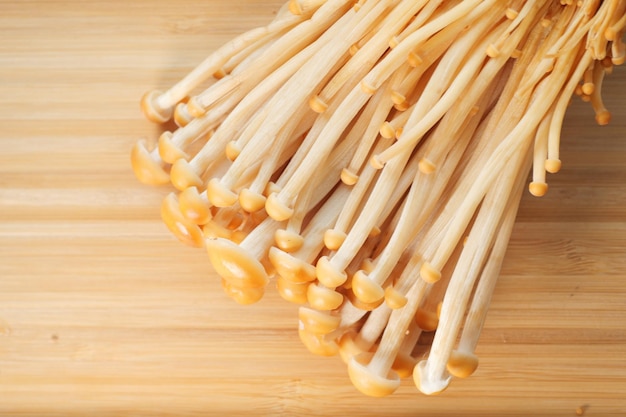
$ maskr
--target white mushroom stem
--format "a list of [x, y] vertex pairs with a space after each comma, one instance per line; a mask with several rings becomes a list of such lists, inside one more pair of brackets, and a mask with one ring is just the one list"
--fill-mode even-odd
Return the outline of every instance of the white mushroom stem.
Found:
[[301, 247], [290, 253], [276, 247], [270, 248], [269, 257], [277, 273], [287, 280], [294, 282], [309, 282], [315, 280], [315, 269], [312, 263], [316, 260], [324, 246], [323, 239], [324, 232], [333, 224], [341, 208], [345, 203], [350, 191], [348, 186], [340, 184], [337, 189], [332, 192], [329, 197], [315, 213], [302, 232], [303, 243]]
[[532, 173], [532, 181], [528, 186], [530, 193], [538, 197], [545, 195], [548, 189], [548, 186], [546, 182], [546, 171], [545, 167], [548, 151], [548, 140], [550, 125], [554, 115], [554, 105], [544, 117], [539, 124], [535, 137], [534, 142]]
[[285, 4], [288, 4], [288, 8], [290, 12], [296, 15], [301, 15], [312, 11], [318, 8], [328, 0], [290, 0]]
[[433, 394], [441, 391], [446, 388], [450, 380], [450, 376], [446, 373], [446, 366], [457, 338], [461, 322], [465, 314], [466, 306], [479, 273], [482, 269], [488, 250], [491, 246], [496, 230], [504, 211], [512, 189], [517, 181], [518, 174], [524, 168], [528, 167], [530, 139], [523, 141], [527, 145], [520, 148], [518, 153], [510, 158], [509, 163], [487, 193], [478, 214], [450, 280], [443, 302], [439, 324], [428, 359], [417, 366], [414, 375], [417, 386], [424, 394]]
[[492, 295], [497, 282], [501, 267], [513, 228], [526, 178], [523, 169], [518, 175], [514, 189], [511, 195], [496, 234], [494, 243], [486, 261], [475, 289], [469, 310], [467, 314], [457, 349], [453, 351], [447, 365], [448, 372], [457, 377], [466, 377], [472, 374], [478, 364], [478, 359], [475, 355], [475, 350], [486, 319]]
[[343, 335], [340, 341], [340, 347], [342, 350], [342, 359], [347, 363], [354, 356], [360, 353], [370, 351], [379, 339], [387, 324], [392, 311], [390, 308], [383, 303], [372, 311], [368, 313], [362, 310], [355, 311], [351, 316], [342, 310], [342, 325], [346, 325], [346, 317], [351, 317], [351, 321], [347, 321], [350, 325], [355, 322], [354, 317], [358, 317], [359, 319], [367, 314], [365, 320], [357, 332], [348, 332]]
[[[233, 122], [238, 121], [239, 123], [246, 122], [253, 117], [251, 110], [260, 107], [264, 107], [264, 111], [260, 112], [260, 117], [255, 114], [254, 119], [259, 119], [253, 129], [246, 129], [236, 141], [241, 149], [251, 138], [265, 121], [266, 118], [270, 111], [274, 112], [283, 110], [272, 106], [270, 100], [278, 93], [281, 88], [299, 69], [305, 65], [315, 65], [311, 59], [323, 46], [330, 42], [340, 29], [341, 23], [349, 18], [349, 15], [343, 15], [335, 25], [325, 32], [317, 39], [302, 50], [297, 53], [285, 63], [255, 85], [251, 91], [244, 96], [240, 104], [235, 110], [240, 111], [240, 107], [245, 110], [250, 109], [245, 112], [232, 117]], [[234, 122], [229, 128], [235, 131], [240, 130]], [[330, 78], [335, 69], [323, 78], [326, 80]], [[346, 58], [342, 58], [336, 65], [338, 68]], [[271, 56], [264, 59], [273, 59]]]
[[[211, 238], [206, 240], [206, 245], [211, 263], [220, 276], [233, 285], [240, 288], [253, 288], [265, 286], [269, 280], [264, 264], [266, 261], [270, 246], [274, 243], [274, 237], [277, 230], [285, 227], [285, 222], [278, 222], [268, 217], [257, 226], [238, 244], [226, 238]], [[317, 192], [311, 198], [307, 211], [314, 207], [324, 198], [337, 182], [337, 174], [341, 163], [341, 159], [334, 161], [334, 170], [330, 166], [318, 184]], [[221, 214], [233, 213], [237, 212], [236, 207], [229, 207], [218, 212], [212, 221], [218, 223]]]
[[399, 377], [391, 368], [398, 354], [409, 327], [426, 291], [426, 284], [418, 280], [418, 284], [411, 288], [407, 295], [408, 301], [404, 307], [392, 311], [383, 333], [381, 340], [373, 354], [361, 354], [353, 356], [348, 363], [349, 376], [355, 387], [365, 394], [373, 396], [382, 396], [391, 394], [399, 385]]
[[[452, 36], [456, 37], [463, 27], [483, 15], [487, 11], [494, 7], [497, 2], [494, 0], [467, 0], [458, 4], [451, 9], [429, 21], [414, 32], [409, 35], [393, 48], [363, 80], [362, 85], [365, 90], [372, 92], [379, 88], [405, 61], [410, 52], [439, 31], [450, 30], [450, 34], [457, 32]], [[458, 25], [453, 24], [458, 21]]]
[[442, 0], [429, 0], [426, 4], [407, 26], [399, 33], [390, 40], [390, 47], [393, 49], [403, 40], [409, 35], [414, 32], [426, 23], [430, 19], [431, 19], [434, 13], [443, 13], [455, 5], [454, 2], [445, 2]]
[[405, 337], [400, 346], [392, 367], [393, 370], [398, 374], [400, 378], [405, 378], [411, 376], [414, 368], [418, 360], [413, 355], [423, 331], [413, 319], [409, 324]]
[[187, 152], [190, 145], [201, 138], [205, 137], [223, 121], [224, 116], [222, 112], [216, 111], [217, 112], [208, 113], [199, 118], [193, 119], [190, 123], [183, 127], [177, 129], [173, 132], [164, 132], [159, 138], [159, 154], [162, 160], [168, 163], [172, 164], [179, 159], [189, 160], [192, 156]]
[[[305, 102], [303, 103], [298, 111], [291, 120], [286, 123], [277, 133], [275, 137], [267, 138], [261, 138], [255, 135], [255, 140], [245, 145], [241, 150], [227, 171], [219, 178], [216, 177], [209, 181], [207, 192], [212, 203], [217, 206], [230, 205], [234, 204], [239, 195], [233, 190], [234, 186], [245, 170], [259, 160], [264, 160], [270, 151], [274, 152], [275, 158], [282, 154], [285, 149], [294, 148], [289, 146], [290, 141], [297, 140], [301, 136], [293, 131], [298, 127], [299, 122], [304, 118], [312, 123], [312, 118], [306, 118], [306, 114], [311, 112]], [[305, 130], [309, 126], [304, 126]]]
[[189, 162], [190, 167], [197, 175], [201, 175], [218, 156], [223, 153], [231, 141], [238, 140], [237, 147], [242, 148], [244, 143], [241, 139], [241, 133], [245, 131], [254, 132], [264, 120], [268, 110], [265, 103], [279, 88], [300, 66], [304, 65], [314, 52], [316, 48], [305, 48], [286, 63], [264, 79], [253, 89], [244, 96], [241, 92], [234, 96], [228, 98], [226, 101], [206, 114], [218, 113], [220, 109], [232, 103], [236, 104], [216, 130], [212, 138]]
[[[361, 92], [356, 87], [350, 92], [332, 112], [322, 131], [314, 142], [304, 158], [283, 188], [273, 199], [273, 206], [265, 206], [268, 213], [277, 219], [281, 218], [279, 213], [272, 209], [281, 205], [280, 212], [287, 212], [297, 194], [306, 183], [308, 179], [330, 152], [349, 123], [366, 102], [369, 97]], [[316, 85], [321, 73], [326, 74], [331, 67], [338, 54], [349, 48], [350, 41], [362, 34], [375, 20], [386, 7], [388, 2], [384, 1], [379, 3], [369, 2], [364, 5], [355, 16], [354, 29], [347, 33], [338, 34], [340, 42], [335, 42], [320, 51], [318, 65], [304, 66], [284, 87], [284, 96], [289, 98], [289, 103], [281, 103], [280, 107], [284, 107], [284, 112], [280, 117], [289, 117], [289, 107], [303, 95], [309, 96]], [[350, 25], [345, 26], [350, 29]], [[345, 39], [340, 38], [345, 35]]]
[[[516, 46], [517, 42], [510, 42], [507, 49], [508, 54], [504, 53], [499, 56], [488, 61], [482, 69], [486, 48], [498, 34], [499, 30], [490, 30], [490, 34], [482, 38], [479, 43], [474, 49], [474, 53], [467, 58], [458, 74], [454, 71], [455, 76], [448, 88], [442, 96], [434, 96], [436, 104], [427, 101], [423, 107], [417, 107], [407, 123], [412, 127], [403, 131], [398, 142], [376, 157], [377, 161], [383, 164], [400, 153], [409, 152], [417, 145], [427, 131], [432, 128], [457, 101], [461, 100], [464, 105], [466, 114], [470, 112], [471, 107], [478, 97], [489, 85], [494, 77], [504, 64]], [[479, 30], [467, 32], [467, 45], [461, 42], [454, 44], [463, 46], [468, 49], [468, 45], [472, 45], [475, 39], [488, 28], [489, 19], [485, 19], [484, 23], [480, 22], [475, 27]], [[437, 70], [433, 75], [433, 82], [438, 82], [440, 78]], [[519, 35], [514, 39], [519, 41], [523, 35], [523, 31], [519, 31]], [[449, 52], [454, 52], [456, 48], [450, 48]], [[499, 28], [503, 27], [506, 23], [500, 23]], [[473, 86], [467, 91], [468, 85]], [[418, 106], [422, 101], [421, 97]], [[470, 80], [475, 80], [471, 84]]]
[[545, 165], [546, 170], [551, 173], [555, 173], [560, 170], [561, 164], [559, 152], [560, 144], [560, 132], [566, 109], [575, 90], [576, 86], [583, 75], [585, 71], [593, 60], [590, 53], [586, 51], [580, 60], [578, 65], [574, 70], [568, 83], [564, 87], [556, 105], [549, 131], [548, 146], [548, 153]]
[[[526, 76], [524, 81], [519, 88], [519, 94], [525, 94], [533, 88], [539, 81], [542, 78], [553, 69], [555, 60], [561, 48], [566, 41], [571, 38], [573, 29], [577, 28], [577, 22], [575, 18], [574, 24], [570, 24], [570, 20], [574, 17], [574, 12], [578, 9], [573, 6], [566, 6], [563, 13], [559, 13], [555, 23], [548, 21], [545, 31], [547, 32], [546, 38], [542, 43], [540, 50], [537, 52], [537, 56], [532, 67], [533, 71]], [[560, 5], [559, 8], [564, 8]]]
[[183, 99], [195, 88], [216, 72], [231, 58], [249, 46], [299, 23], [305, 19], [306, 15], [298, 16], [282, 14], [280, 18], [266, 26], [253, 29], [238, 36], [209, 55], [206, 59], [172, 87], [163, 93], [151, 92], [146, 95], [142, 106], [147, 117], [151, 120], [162, 123], [169, 120], [175, 105]]
[[242, 71], [232, 76], [224, 77], [211, 87], [195, 97], [190, 102], [192, 112], [202, 112], [210, 109], [212, 105], [223, 97], [236, 90], [242, 97], [251, 89], [292, 57], [313, 43], [315, 49], [322, 47], [334, 36], [339, 36], [345, 25], [352, 21], [350, 12], [346, 12], [348, 5], [347, 0], [329, 0], [318, 9], [309, 20], [306, 20], [275, 41], [262, 55]]
[[[346, 54], [350, 44], [360, 37], [368, 27], [376, 21], [388, 5], [388, 1], [381, 1], [362, 8], [360, 12], [355, 14], [339, 28], [334, 41], [330, 41], [323, 45], [312, 58], [307, 65], [301, 67], [281, 88], [268, 103], [268, 107], [282, 110], [270, 115], [270, 119], [258, 130], [257, 135], [264, 136], [270, 134], [287, 120], [292, 117], [293, 113], [300, 103], [308, 99], [316, 87], [326, 78], [332, 74], [331, 70], [341, 61]], [[342, 42], [337, 42], [338, 38]]]
[[414, 107], [414, 104], [406, 110], [401, 112], [394, 112], [390, 113], [388, 120], [384, 122], [380, 129], [380, 135], [385, 138], [390, 139], [398, 139], [407, 121], [411, 114]]
[[539, 83], [534, 92], [528, 108], [520, 120], [499, 143], [491, 153], [485, 165], [478, 168], [479, 172], [476, 177], [464, 178], [460, 187], [469, 186], [462, 202], [454, 201], [453, 205], [455, 214], [449, 226], [445, 237], [430, 263], [433, 270], [439, 270], [447, 261], [449, 255], [459, 240], [469, 221], [485, 193], [507, 163], [511, 156], [520, 151], [529, 135], [533, 135], [537, 126], [561, 90], [569, 74], [572, 64], [571, 53], [557, 60], [555, 70]]
[[[333, 228], [326, 233], [325, 242], [327, 248], [331, 250], [337, 250], [343, 244], [347, 232], [363, 203], [363, 199], [365, 198], [373, 183], [378, 172], [370, 166], [366, 165], [360, 174], [356, 183], [353, 187], [349, 197], [341, 211]], [[374, 149], [381, 149], [387, 146], [386, 141], [380, 141]]]
[[[378, 139], [380, 127], [383, 123], [391, 110], [393, 104], [390, 99], [390, 95], [388, 89], [379, 89], [370, 99], [366, 104], [346, 137], [347, 140], [354, 140], [354, 136], [358, 137], [359, 144], [349, 164], [342, 172], [342, 181], [349, 185], [353, 185], [358, 178], [357, 173], [362, 170], [363, 163], [367, 160], [372, 148]], [[391, 139], [392, 137], [386, 138]]]
[[593, 15], [593, 23], [589, 31], [587, 39], [587, 50], [589, 50], [592, 55], [593, 59], [601, 60], [606, 56], [608, 40], [604, 35], [610, 26], [612, 19], [621, 2], [612, 0], [600, 2], [598, 7]]
[[[457, 168], [458, 163], [473, 135], [481, 118], [481, 114], [469, 115], [466, 121], [458, 120], [456, 129], [452, 125], [452, 131], [446, 130], [450, 125], [440, 124], [434, 134], [433, 140], [427, 143], [441, 143], [448, 137], [457, 139], [450, 156], [446, 158], [436, 175], [431, 175], [418, 171], [408, 194], [399, 222], [394, 229], [390, 240], [377, 258], [374, 269], [368, 274], [368, 278], [374, 284], [382, 285], [389, 275], [403, 252], [427, 220], [438, 203], [450, 179]], [[445, 136], [438, 135], [438, 131], [447, 131]], [[483, 111], [487, 101], [483, 101]]]
[[334, 276], [345, 274], [345, 270], [361, 247], [363, 243], [379, 220], [383, 211], [388, 205], [388, 201], [395, 189], [389, 184], [396, 184], [402, 175], [410, 155], [406, 154], [398, 157], [385, 166], [379, 175], [365, 204], [359, 215], [356, 219], [345, 239], [334, 255], [328, 259], [323, 268], [318, 264], [318, 279], [322, 282], [334, 282]]
[[374, 36], [365, 43], [354, 55], [334, 76], [324, 87], [318, 95], [319, 99], [323, 102], [329, 102], [343, 84], [356, 73], [361, 73], [363, 77], [388, 49], [388, 42], [390, 38], [404, 27], [408, 22], [423, 6], [428, 0], [400, 0], [396, 6], [387, 14], [376, 29]]
[[[245, 49], [234, 55], [218, 70], [214, 73], [213, 77], [217, 80], [234, 75], [244, 70], [263, 54], [274, 42], [285, 34], [291, 27], [283, 29], [283, 31], [272, 33], [271, 36], [268, 36], [259, 40], [255, 43], [247, 46]], [[212, 84], [207, 86], [208, 89]], [[184, 104], [181, 102], [177, 107], [181, 104]]]
[[591, 98], [591, 103], [595, 113], [595, 119], [598, 125], [602, 126], [608, 124], [611, 117], [610, 112], [606, 109], [601, 96], [602, 84], [605, 73], [604, 67], [602, 65], [596, 64], [593, 71], [593, 78], [594, 90], [590, 96]]
[[313, 178], [308, 186], [299, 194], [294, 207], [293, 215], [287, 221], [286, 229], [279, 229], [276, 234], [275, 240], [278, 247], [287, 252], [294, 252], [301, 248], [304, 243], [304, 237], [300, 235], [303, 222], [305, 217], [309, 211], [311, 201], [318, 192], [317, 188], [321, 185], [318, 184], [319, 179]]
[[[466, 78], [461, 77], [466, 89], [470, 83], [466, 81], [481, 67], [484, 59], [484, 48], [480, 44], [488, 42], [489, 37], [495, 36], [492, 28], [502, 14], [499, 8], [493, 8], [481, 19], [460, 35], [454, 43], [449, 46], [435, 67], [418, 99], [407, 123], [412, 126], [431, 115], [436, 108], [440, 108], [439, 117], [435, 117], [431, 126], [448, 110], [443, 103], [448, 96], [459, 97], [454, 92], [458, 83], [456, 79], [460, 77], [462, 73], [467, 73]], [[404, 142], [408, 131], [404, 130], [398, 142]]]

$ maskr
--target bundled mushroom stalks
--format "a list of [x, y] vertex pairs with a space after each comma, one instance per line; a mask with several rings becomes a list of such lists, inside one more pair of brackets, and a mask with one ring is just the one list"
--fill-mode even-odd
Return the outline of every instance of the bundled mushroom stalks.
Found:
[[162, 219], [176, 237], [188, 245], [205, 248], [226, 292], [240, 304], [258, 302], [271, 282], [285, 300], [299, 304], [299, 336], [309, 350], [320, 355], [341, 355], [353, 384], [366, 395], [381, 396], [394, 392], [403, 377], [412, 377], [420, 391], [429, 395], [444, 390], [452, 378], [470, 376], [479, 364], [475, 350], [531, 166], [530, 193], [541, 197], [547, 190], [546, 172], [558, 172], [560, 132], [565, 110], [573, 94], [590, 102], [599, 124], [607, 124], [610, 117], [600, 97], [603, 76], [625, 60], [626, 50], [621, 38], [626, 22], [626, 1], [418, 0], [290, 0], [267, 26], [248, 31], [215, 51], [186, 77], [165, 92], [149, 92], [141, 102], [146, 117], [160, 124], [173, 118], [179, 128], [162, 134], [152, 150], [142, 141], [132, 149], [132, 166], [139, 180], [152, 185], [171, 184], [177, 189], [166, 197], [161, 208]]

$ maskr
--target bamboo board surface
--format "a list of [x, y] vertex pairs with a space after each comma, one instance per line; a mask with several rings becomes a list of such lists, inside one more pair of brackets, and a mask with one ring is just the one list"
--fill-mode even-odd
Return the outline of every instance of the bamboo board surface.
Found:
[[610, 126], [598, 128], [587, 105], [573, 104], [565, 124], [562, 145], [563, 171], [549, 178], [551, 190], [541, 200], [525, 194], [500, 279], [477, 352], [482, 361], [474, 377], [454, 381], [448, 390], [436, 397], [422, 396], [408, 379], [392, 397], [377, 399], [362, 396], [351, 386], [344, 364], [337, 358], [314, 357], [301, 345], [297, 333], [296, 306], [287, 304], [272, 290], [256, 306], [240, 307], [225, 296], [204, 252], [184, 247], [171, 236], [160, 221], [158, 207], [167, 189], [150, 188], [136, 182], [129, 165], [129, 149], [138, 138], [155, 139], [159, 128], [145, 121], [139, 112], [138, 99], [149, 89], [169, 86], [221, 44], [245, 30], [268, 22], [281, 2], [262, 0], [115, 1], [0, 1], [0, 416], [100, 416], [320, 415], [385, 416], [506, 415], [593, 416], [626, 415], [626, 68], [621, 68], [606, 80], [606, 105], [615, 115]]

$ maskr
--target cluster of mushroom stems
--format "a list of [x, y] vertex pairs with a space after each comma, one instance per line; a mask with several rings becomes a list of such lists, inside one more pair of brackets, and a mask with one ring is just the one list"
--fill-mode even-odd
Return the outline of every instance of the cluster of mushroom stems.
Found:
[[257, 302], [271, 285], [287, 301], [299, 304], [299, 336], [312, 353], [342, 357], [355, 388], [368, 395], [383, 396], [394, 393], [403, 378], [412, 377], [419, 391], [432, 395], [445, 389], [453, 377], [465, 378], [479, 366], [475, 352], [524, 189], [539, 197], [547, 192], [546, 174], [559, 172], [560, 131], [568, 104], [575, 95], [590, 103], [598, 124], [608, 124], [610, 116], [600, 96], [603, 77], [626, 59], [622, 34], [626, 25], [626, 1], [431, 0], [289, 0], [268, 25], [253, 29], [222, 45], [168, 91], [149, 91], [140, 102], [146, 118], [161, 124], [173, 119], [177, 129], [163, 132], [154, 146], [143, 139], [132, 148], [131, 163], [137, 178], [145, 184], [174, 186], [161, 205], [162, 220], [176, 237], [189, 246], [205, 248], [226, 293], [241, 305]]

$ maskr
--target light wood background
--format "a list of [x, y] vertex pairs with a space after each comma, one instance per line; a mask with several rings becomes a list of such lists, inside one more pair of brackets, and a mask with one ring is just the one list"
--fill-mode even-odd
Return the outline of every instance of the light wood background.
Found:
[[167, 190], [139, 185], [129, 167], [129, 149], [138, 138], [154, 139], [158, 128], [143, 120], [137, 101], [147, 89], [169, 86], [219, 45], [242, 31], [268, 22], [280, 4], [279, 0], [98, 1], [18, 1], [0, 1], [0, 416], [126, 416], [295, 415], [408, 416], [482, 415], [608, 416], [626, 415], [626, 70], [620, 69], [606, 81], [606, 101], [614, 116], [611, 126], [598, 128], [587, 105], [574, 104], [563, 131], [563, 172], [549, 178], [551, 189], [542, 200], [526, 194], [478, 351], [482, 362], [474, 377], [456, 381], [438, 397], [423, 397], [408, 380], [392, 397], [377, 400], [360, 395], [350, 384], [344, 364], [337, 358], [317, 358], [303, 348], [296, 333], [296, 309], [271, 292], [257, 305], [241, 308], [224, 295], [203, 251], [184, 247], [161, 225], [158, 206]]

